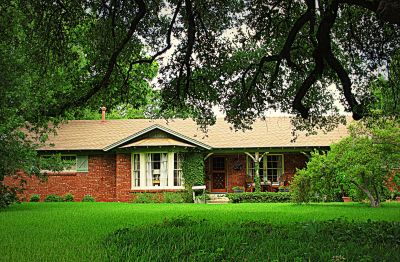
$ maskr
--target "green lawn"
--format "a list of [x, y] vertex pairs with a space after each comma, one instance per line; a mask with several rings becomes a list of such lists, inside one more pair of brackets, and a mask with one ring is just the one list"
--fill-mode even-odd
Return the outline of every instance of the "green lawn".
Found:
[[[81, 261], [130, 260], [134, 261], [159, 260], [182, 260], [182, 256], [188, 259], [208, 261], [232, 260], [236, 255], [248, 252], [242, 259], [250, 261], [276, 259], [283, 261], [303, 258], [313, 260], [331, 258], [339, 260], [343, 257], [351, 259], [352, 252], [359, 258], [361, 252], [368, 252], [370, 245], [375, 245], [376, 253], [367, 254], [363, 259], [368, 262], [383, 254], [384, 258], [393, 261], [400, 261], [399, 241], [390, 239], [400, 237], [399, 223], [388, 223], [391, 227], [390, 232], [380, 232], [381, 228], [387, 228], [386, 224], [368, 224], [367, 220], [400, 222], [400, 203], [386, 203], [380, 208], [373, 209], [363, 204], [350, 203], [298, 205], [290, 204], [238, 204], [216, 205], [171, 204], [88, 203], [24, 203], [0, 212], [0, 261]], [[364, 243], [366, 250], [353, 251], [359, 246], [355, 240], [359, 228], [368, 228], [370, 225], [378, 229], [372, 233], [377, 235], [369, 242]], [[355, 222], [345, 222], [322, 224], [317, 221], [339, 219]], [[349, 242], [349, 249], [337, 243], [338, 239]], [[303, 238], [315, 238], [311, 240], [319, 245], [312, 245]], [[360, 236], [365, 237], [367, 230], [361, 230]], [[354, 228], [342, 228], [349, 224], [355, 224]], [[336, 231], [348, 232], [342, 234], [336, 235]], [[376, 248], [377, 241], [384, 246]], [[313, 254], [314, 249], [322, 254]], [[339, 229], [331, 232], [335, 226]], [[328, 251], [321, 253], [321, 248]], [[288, 257], [284, 254], [293, 254]]]

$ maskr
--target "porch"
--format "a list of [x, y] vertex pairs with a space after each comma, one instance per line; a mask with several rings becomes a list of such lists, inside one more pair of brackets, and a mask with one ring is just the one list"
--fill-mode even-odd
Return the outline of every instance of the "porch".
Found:
[[[205, 181], [207, 189], [210, 193], [233, 193], [235, 189], [240, 188], [247, 192], [254, 192], [255, 188], [254, 175], [255, 177], [255, 167], [254, 158], [251, 157], [251, 153], [243, 153], [237, 153], [213, 154], [205, 156], [205, 172], [206, 176]], [[264, 154], [259, 160], [259, 172], [262, 192], [278, 192], [280, 188], [289, 186], [295, 173], [296, 169], [304, 167], [307, 160], [306, 156], [298, 152], [291, 153], [272, 153]]]

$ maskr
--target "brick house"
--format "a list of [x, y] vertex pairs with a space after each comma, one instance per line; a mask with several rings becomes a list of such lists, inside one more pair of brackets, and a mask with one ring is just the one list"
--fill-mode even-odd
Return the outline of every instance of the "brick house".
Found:
[[[232, 130], [229, 124], [222, 119], [218, 119], [215, 125], [210, 127], [206, 134], [201, 131], [192, 120], [149, 120], [143, 119], [119, 120], [77, 120], [61, 125], [56, 136], [49, 137], [48, 145], [38, 149], [43, 156], [61, 152], [63, 159], [70, 160], [75, 163], [66, 171], [48, 174], [48, 180], [44, 183], [35, 178], [27, 178], [26, 188], [22, 197], [28, 200], [32, 194], [40, 194], [42, 199], [49, 194], [63, 195], [71, 192], [78, 202], [86, 194], [90, 194], [98, 201], [131, 201], [133, 192], [151, 192], [176, 191], [184, 189], [181, 166], [182, 154], [189, 153], [194, 149], [203, 153], [205, 166], [205, 182], [208, 192], [232, 192], [232, 187], [237, 186], [244, 187], [247, 192], [253, 189], [254, 163], [252, 156], [257, 154], [263, 158], [259, 161], [262, 191], [276, 191], [280, 185], [289, 185], [297, 168], [303, 168], [307, 160], [307, 153], [316, 148], [327, 149], [330, 144], [347, 135], [346, 126], [340, 126], [328, 133], [311, 136], [300, 135], [295, 142], [291, 142], [292, 138], [292, 126], [288, 117], [272, 117], [265, 120], [258, 120], [253, 125], [253, 129], [245, 132]], [[9, 185], [19, 183], [17, 178], [7, 177], [5, 183]]]

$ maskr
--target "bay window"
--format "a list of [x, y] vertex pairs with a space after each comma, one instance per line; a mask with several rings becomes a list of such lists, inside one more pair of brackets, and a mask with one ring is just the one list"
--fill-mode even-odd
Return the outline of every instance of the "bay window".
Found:
[[179, 154], [171, 152], [153, 152], [149, 153], [132, 153], [132, 189], [165, 189], [182, 188], [182, 182], [181, 159]]

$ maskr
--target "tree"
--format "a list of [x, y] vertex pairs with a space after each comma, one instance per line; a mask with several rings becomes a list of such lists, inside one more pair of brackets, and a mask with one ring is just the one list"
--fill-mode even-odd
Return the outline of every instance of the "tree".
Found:
[[[2, 182], [5, 176], [18, 174], [21, 170], [28, 174], [44, 178], [40, 169], [59, 170], [65, 165], [59, 158], [45, 159], [38, 157], [36, 149], [46, 142], [48, 133], [55, 132], [57, 126], [62, 120], [76, 112], [81, 108], [106, 104], [111, 107], [127, 101], [134, 106], [140, 105], [151, 89], [148, 80], [156, 75], [158, 67], [156, 63], [131, 65], [126, 61], [129, 57], [143, 54], [143, 46], [136, 46], [124, 51], [116, 61], [116, 68], [109, 77], [112, 83], [108, 84], [108, 89], [96, 93], [76, 104], [76, 99], [80, 99], [90, 87], [102, 79], [104, 60], [103, 54], [108, 58], [108, 43], [99, 35], [94, 38], [96, 28], [107, 27], [101, 19], [96, 20], [91, 16], [83, 14], [85, 8], [90, 8], [90, 6], [75, 5], [76, 1], [65, 3], [61, 1], [56, 4], [49, 2], [7, 1], [0, 4], [0, 147], [0, 204], [5, 206], [15, 201], [15, 189], [4, 186]], [[123, 32], [114, 32], [117, 37]], [[61, 113], [60, 107], [66, 108]]]
[[294, 183], [294, 193], [296, 200], [301, 202], [309, 200], [312, 195], [316, 193], [332, 201], [339, 192], [368, 198], [372, 207], [379, 206], [383, 195], [387, 189], [391, 186], [390, 181], [393, 181], [393, 170], [399, 168], [398, 158], [400, 160], [400, 125], [392, 121], [388, 121], [383, 129], [381, 125], [369, 128], [365, 128], [362, 124], [354, 125], [350, 128], [351, 135], [335, 144], [331, 145], [330, 151], [325, 154], [321, 154], [314, 152], [310, 161], [305, 169], [299, 171]]
[[[321, 125], [328, 126], [328, 122], [339, 122], [339, 117], [320, 117], [326, 114], [336, 115], [337, 109], [333, 102], [333, 96], [327, 87], [335, 83], [341, 94], [341, 101], [357, 120], [369, 113], [363, 104], [366, 84], [379, 66], [386, 65], [390, 67], [393, 54], [399, 48], [400, 36], [398, 12], [400, 5], [397, 0], [293, 0], [289, 1], [263, 0], [208, 1], [204, 0], [103, 1], [76, 0], [51, 2], [31, 1], [11, 1], [28, 18], [25, 22], [30, 33], [28, 39], [33, 46], [40, 46], [35, 54], [43, 64], [64, 64], [85, 58], [80, 67], [71, 67], [75, 81], [72, 87], [81, 90], [73, 95], [59, 97], [51, 110], [43, 110], [45, 115], [59, 115], [70, 108], [80, 106], [103, 92], [102, 99], [106, 101], [115, 94], [114, 89], [121, 91], [117, 86], [125, 85], [135, 65], [152, 63], [173, 46], [171, 58], [162, 68], [161, 88], [164, 101], [162, 108], [191, 108], [199, 122], [212, 123], [215, 118], [212, 111], [212, 105], [219, 105], [236, 128], [249, 126], [256, 117], [263, 116], [267, 109], [276, 109], [297, 114], [314, 126]], [[142, 48], [150, 49], [154, 55], [147, 55]], [[39, 39], [45, 39], [45, 52], [43, 52], [43, 42]], [[121, 67], [120, 63], [126, 63], [128, 67]]]

